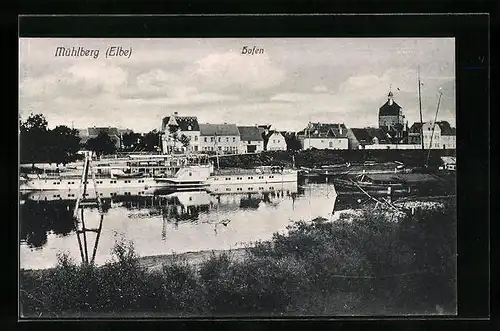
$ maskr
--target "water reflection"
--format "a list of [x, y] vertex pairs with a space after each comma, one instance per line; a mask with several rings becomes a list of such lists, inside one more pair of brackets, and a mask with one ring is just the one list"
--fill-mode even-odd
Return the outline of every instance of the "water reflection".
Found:
[[[224, 249], [240, 246], [249, 241], [270, 239], [274, 232], [284, 230], [291, 220], [310, 219], [317, 216], [328, 217], [332, 213], [336, 195], [333, 185], [296, 183], [232, 185], [210, 187], [208, 191], [178, 192], [147, 191], [143, 190], [132, 191], [102, 190], [99, 193], [106, 207], [102, 233], [96, 258], [96, 263], [103, 263], [108, 257], [117, 235], [122, 235], [133, 241], [137, 251], [142, 256], [211, 249]], [[49, 191], [45, 192], [35, 192], [22, 197], [21, 212], [21, 268], [41, 268], [53, 266], [56, 262], [57, 251], [65, 250], [77, 259], [79, 253], [73, 226], [73, 210], [76, 196], [75, 192], [63, 191]], [[97, 220], [98, 211], [90, 209], [90, 215], [95, 214]]]

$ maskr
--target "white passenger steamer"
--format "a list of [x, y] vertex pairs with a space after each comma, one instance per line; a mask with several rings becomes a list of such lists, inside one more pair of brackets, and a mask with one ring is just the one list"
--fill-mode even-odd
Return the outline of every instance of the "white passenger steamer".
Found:
[[[121, 159], [103, 159], [92, 162], [96, 186], [101, 189], [118, 188], [134, 188], [138, 189], [161, 188], [183, 189], [188, 188], [199, 188], [205, 186], [212, 169], [211, 163], [197, 156], [185, 156], [179, 157], [167, 155], [152, 155], [142, 156], [131, 156]], [[69, 167], [65, 167], [42, 170], [28, 166], [21, 166], [20, 191], [72, 190], [79, 190], [83, 164], [77, 164]], [[34, 173], [33, 169], [38, 169], [37, 173]]]

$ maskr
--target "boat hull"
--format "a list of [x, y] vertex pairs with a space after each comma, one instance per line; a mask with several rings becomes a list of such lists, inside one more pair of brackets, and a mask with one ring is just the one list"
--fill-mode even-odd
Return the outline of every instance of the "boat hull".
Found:
[[297, 182], [298, 178], [298, 171], [290, 171], [282, 173], [262, 174], [257, 173], [253, 174], [229, 174], [213, 175], [209, 177], [207, 181], [209, 185], [220, 185], [243, 184], [265, 184], [278, 183]]

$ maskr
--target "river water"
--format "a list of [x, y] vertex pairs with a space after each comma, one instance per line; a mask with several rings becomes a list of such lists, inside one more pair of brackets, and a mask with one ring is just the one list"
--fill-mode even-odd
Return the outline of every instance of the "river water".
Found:
[[[243, 247], [252, 242], [271, 239], [273, 233], [286, 231], [286, 226], [297, 220], [310, 220], [316, 217], [332, 218], [333, 211], [337, 196], [333, 184], [323, 183], [301, 183], [240, 185], [211, 187], [209, 191], [166, 193], [137, 191], [139, 192], [99, 191], [105, 204], [103, 225], [96, 253], [95, 261], [99, 266], [111, 258], [111, 250], [117, 240], [126, 240], [132, 242], [139, 256], [147, 256], [205, 250], [217, 250]], [[56, 191], [34, 192], [21, 197], [20, 212], [20, 268], [25, 269], [38, 269], [55, 267], [59, 253], [68, 253], [76, 262], [81, 260], [77, 236], [73, 228], [74, 192]], [[86, 208], [84, 216], [86, 228], [97, 228], [100, 218], [98, 209]], [[87, 233], [88, 255], [92, 255], [96, 233]]]

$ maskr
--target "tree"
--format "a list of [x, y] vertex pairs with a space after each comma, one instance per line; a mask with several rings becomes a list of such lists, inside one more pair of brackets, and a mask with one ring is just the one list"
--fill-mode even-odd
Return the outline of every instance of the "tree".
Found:
[[35, 114], [31, 113], [27, 120], [20, 123], [20, 154], [21, 162], [34, 164], [37, 161], [47, 161], [48, 141], [48, 122], [42, 114]]
[[80, 139], [78, 134], [78, 130], [70, 128], [66, 126], [58, 126], [49, 132], [49, 146], [51, 147], [50, 154], [50, 159], [58, 164], [61, 163], [65, 164], [66, 163], [74, 160], [78, 151], [80, 147]]
[[47, 131], [48, 122], [42, 114], [35, 114], [31, 113], [27, 120], [23, 122], [21, 120], [21, 126], [20, 124], [21, 132], [25, 132], [36, 131], [43, 132]]
[[115, 143], [106, 132], [101, 131], [98, 135], [98, 136], [94, 138], [90, 138], [87, 142], [87, 148], [95, 152], [97, 156], [99, 156], [103, 154], [112, 154], [116, 152], [116, 147]]
[[301, 144], [300, 141], [294, 133], [290, 133], [288, 132], [285, 134], [284, 135], [287, 146], [287, 150], [295, 151], [303, 149]]
[[182, 134], [179, 139], [180, 143], [181, 141], [182, 146], [186, 148], [186, 149], [188, 148], [190, 144], [190, 140], [189, 139], [186, 135]]
[[156, 129], [149, 132], [145, 135], [143, 140], [144, 142], [144, 149], [147, 151], [156, 151], [159, 147], [159, 142], [160, 136], [159, 132]]
[[140, 134], [132, 132], [128, 133], [123, 134], [122, 140], [123, 148], [126, 150], [130, 150], [140, 146], [142, 138]]

